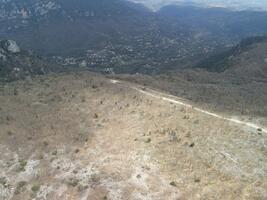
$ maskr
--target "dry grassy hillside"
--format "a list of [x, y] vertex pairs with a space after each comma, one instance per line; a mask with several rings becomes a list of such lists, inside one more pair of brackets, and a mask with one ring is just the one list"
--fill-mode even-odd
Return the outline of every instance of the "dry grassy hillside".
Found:
[[0, 200], [19, 200], [23, 199], [48, 200], [66, 199], [95, 200], [146, 200], [209, 199], [267, 199], [267, 164], [266, 133], [259, 130], [254, 130], [203, 114], [191, 109], [148, 96], [133, 89], [131, 83], [112, 84], [109, 79], [90, 73], [79, 73], [43, 76], [35, 79], [9, 83], [2, 86], [0, 98]]
[[191, 70], [185, 69], [187, 70], [181, 70], [155, 76], [133, 75], [120, 75], [115, 77], [125, 80], [133, 82], [164, 91], [169, 93], [189, 100], [200, 106], [217, 112], [228, 113], [228, 115], [234, 115], [241, 116], [244, 118], [251, 118], [259, 120], [267, 126], [267, 89], [267, 83], [266, 79], [256, 79], [252, 76], [241, 77], [233, 74], [210, 72], [201, 69]]
[[267, 37], [257, 37], [247, 38], [231, 49], [217, 54], [206, 59], [201, 62], [192, 69], [177, 70], [163, 74], [151, 76], [137, 75], [119, 75], [118, 78], [131, 81], [168, 92], [172, 94], [192, 101], [202, 107], [220, 112], [241, 116], [244, 118], [257, 118], [267, 125], [267, 78]]

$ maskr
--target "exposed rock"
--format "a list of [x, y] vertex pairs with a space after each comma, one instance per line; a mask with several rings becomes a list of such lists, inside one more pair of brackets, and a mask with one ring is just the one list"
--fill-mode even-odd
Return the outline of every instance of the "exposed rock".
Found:
[[9, 52], [14, 53], [19, 53], [20, 51], [20, 49], [16, 42], [11, 40], [8, 40], [7, 43], [8, 43], [8, 47], [7, 47]]
[[25, 79], [30, 77], [34, 75], [42, 75], [54, 71], [62, 70], [63, 66], [53, 63], [39, 56], [33, 55], [35, 54], [26, 50], [21, 50], [15, 41], [11, 40], [0, 40], [0, 81], [11, 81], [19, 79]]
[[18, 53], [20, 52], [20, 48], [15, 41], [11, 40], [1, 40], [0, 43], [0, 47], [4, 50], [10, 53]]

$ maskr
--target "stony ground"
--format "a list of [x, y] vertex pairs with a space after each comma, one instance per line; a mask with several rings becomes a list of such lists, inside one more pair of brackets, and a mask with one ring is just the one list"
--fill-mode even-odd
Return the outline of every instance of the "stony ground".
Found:
[[235, 124], [200, 113], [190, 108], [169, 103], [143, 94], [131, 88], [130, 83], [120, 84], [113, 84], [107, 79], [101, 76], [90, 73], [56, 75], [44, 76], [33, 80], [14, 82], [1, 87], [0, 107], [0, 199], [7, 200], [33, 199], [38, 200], [76, 199], [87, 200], [123, 200], [127, 199], [134, 200], [221, 199], [267, 199], [267, 158], [266, 133]]

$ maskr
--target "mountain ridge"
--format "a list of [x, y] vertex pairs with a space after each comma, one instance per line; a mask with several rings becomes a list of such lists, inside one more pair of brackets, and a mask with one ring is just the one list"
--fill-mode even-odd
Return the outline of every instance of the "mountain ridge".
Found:
[[204, 68], [210, 71], [228, 73], [233, 73], [241, 75], [254, 77], [258, 77], [267, 78], [267, 36], [260, 36], [256, 37], [251, 37], [243, 40], [237, 45], [229, 50], [225, 51], [226, 52], [216, 54], [202, 61], [195, 66], [197, 68]]
[[235, 1], [231, 0], [226, 1], [218, 0], [190, 0], [191, 1], [183, 0], [128, 0], [130, 1], [142, 4], [154, 11], [156, 11], [160, 9], [165, 6], [172, 5], [192, 5], [200, 7], [221, 8], [225, 8], [238, 11], [243, 10], [252, 10], [263, 11], [267, 11], [267, 5], [266, 5], [259, 0], [257, 1], [245, 1], [239, 0]]
[[[0, 9], [2, 14], [0, 24], [0, 38], [12, 39], [18, 42], [22, 48], [31, 50], [42, 56], [56, 57], [56, 62], [63, 64], [83, 65], [95, 71], [106, 71], [111, 69], [117, 73], [144, 73], [153, 74], [172, 69], [177, 69], [194, 65], [198, 61], [216, 51], [236, 43], [242, 38], [267, 32], [267, 26], [265, 22], [267, 18], [267, 14], [259, 12], [234, 12], [223, 9], [217, 15], [214, 9], [187, 7], [172, 7], [172, 12], [168, 13], [170, 7], [166, 7], [155, 13], [150, 11], [142, 5], [122, 0], [111, 0], [91, 1], [81, 0], [77, 2], [72, 0], [62, 1], [54, 1], [26, 0], [18, 1], [12, 0], [5, 3]], [[184, 13], [183, 17], [179, 18], [179, 13]]]

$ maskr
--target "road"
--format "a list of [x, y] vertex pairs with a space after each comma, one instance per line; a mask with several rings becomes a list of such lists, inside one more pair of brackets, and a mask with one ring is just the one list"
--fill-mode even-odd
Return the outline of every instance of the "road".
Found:
[[[148, 89], [150, 90], [145, 90], [139, 87], [126, 84], [128, 85], [126, 86], [141, 93], [154, 98], [160, 99], [164, 101], [183, 106], [193, 109], [198, 112], [217, 118], [228, 121], [232, 123], [247, 127], [247, 128], [251, 128], [259, 132], [266, 133], [267, 133], [267, 129], [261, 126], [250, 122], [246, 122], [241, 120], [236, 119], [227, 117], [208, 111], [194, 106], [194, 105], [187, 103], [184, 102], [186, 101], [182, 101], [176, 100], [177, 98], [178, 97], [166, 94], [154, 90]], [[121, 84], [122, 82], [118, 80], [111, 79], [110, 82], [113, 84]]]

